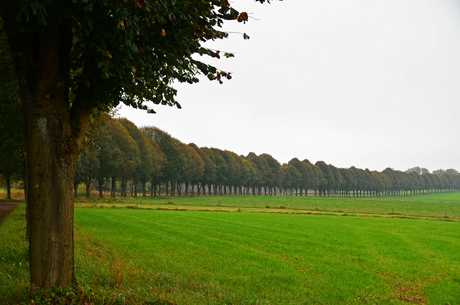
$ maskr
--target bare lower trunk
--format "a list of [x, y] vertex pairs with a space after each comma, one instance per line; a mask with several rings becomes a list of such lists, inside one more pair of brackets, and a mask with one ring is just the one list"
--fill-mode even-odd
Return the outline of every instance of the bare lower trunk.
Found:
[[133, 196], [136, 197], [137, 197], [138, 193], [137, 188], [137, 179], [133, 178], [132, 182], [133, 184]]
[[85, 181], [86, 197], [86, 198], [90, 198], [91, 188], [91, 180], [92, 180], [91, 176], [87, 176]]
[[11, 187], [10, 176], [8, 173], [6, 176], [7, 195], [7, 199], [12, 199], [11, 196]]
[[112, 177], [111, 180], [111, 197], [114, 198], [115, 198], [116, 194], [116, 177]]
[[145, 197], [146, 197], [146, 191], [147, 193], [146, 185], [147, 181], [143, 178], [141, 181], [142, 191], [142, 196]]
[[102, 198], [103, 198], [103, 185], [104, 179], [98, 179], [98, 185], [99, 197]]
[[127, 186], [126, 185], [127, 183], [126, 178], [122, 178], [121, 181], [120, 190], [122, 198], [123, 197], [127, 197], [126, 188]]

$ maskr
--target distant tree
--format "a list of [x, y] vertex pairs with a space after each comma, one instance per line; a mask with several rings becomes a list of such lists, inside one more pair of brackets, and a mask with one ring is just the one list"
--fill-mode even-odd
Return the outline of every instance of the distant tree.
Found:
[[[305, 191], [305, 195], [309, 194], [308, 193], [308, 189], [311, 188], [312, 181], [312, 177], [313, 175], [311, 166], [308, 163], [299, 161], [297, 158], [294, 158], [290, 160], [288, 164], [291, 165], [297, 169], [297, 170], [301, 175], [301, 180], [298, 186], [298, 188], [300, 191], [300, 195], [301, 197], [304, 189]], [[298, 194], [297, 189], [295, 191], [297, 197]]]
[[[246, 191], [245, 189], [246, 194], [251, 194], [250, 189], [254, 190], [254, 189], [257, 185], [259, 180], [259, 176], [258, 169], [254, 162], [248, 159], [241, 156], [240, 157], [244, 164], [247, 171], [246, 186]], [[252, 192], [252, 195], [254, 195], [254, 192]]]
[[446, 171], [443, 169], [436, 169], [438, 170], [434, 170], [432, 173], [439, 176], [440, 175]]
[[11, 200], [11, 180], [14, 176], [17, 179], [24, 177], [26, 150], [25, 143], [25, 135], [23, 119], [21, 111], [21, 102], [19, 94], [19, 89], [14, 67], [13, 60], [9, 51], [9, 46], [4, 32], [0, 32], [0, 67], [1, 71], [0, 76], [0, 174], [5, 179], [7, 188], [7, 198]]
[[[253, 163], [256, 167], [256, 172], [257, 174], [255, 183], [254, 181], [253, 194], [256, 194], [261, 195], [262, 193], [262, 189], [266, 184], [267, 175], [268, 167], [268, 163], [265, 159], [261, 158], [251, 151], [246, 157], [249, 161], [253, 162]], [[254, 190], [257, 189], [257, 192]]]
[[327, 191], [328, 195], [330, 195], [330, 191], [333, 186], [334, 186], [335, 182], [334, 176], [332, 174], [328, 165], [323, 161], [319, 161], [315, 163], [315, 167], [316, 166], [320, 168], [322, 173], [323, 173], [323, 179], [325, 180], [320, 180], [319, 188], [319, 192], [320, 196], [325, 196]]
[[103, 185], [105, 180], [112, 179], [111, 184], [111, 197], [115, 197], [115, 188], [116, 182], [115, 178], [118, 174], [118, 170], [121, 166], [122, 160], [122, 153], [106, 129], [104, 132], [107, 136], [106, 140], [102, 141], [99, 145], [99, 151], [98, 155], [99, 161], [99, 169], [96, 176], [98, 183], [99, 198], [103, 198]]
[[391, 168], [387, 168], [382, 172], [385, 174], [391, 179], [391, 184], [392, 186], [390, 191], [391, 193], [391, 195], [396, 195], [396, 192], [399, 192], [401, 188], [401, 183], [398, 177], [395, 173], [395, 171]]
[[367, 187], [368, 195], [376, 195], [380, 188], [380, 182], [381, 182], [378, 176], [375, 175], [367, 168], [364, 170], [368, 178], [368, 182]]
[[276, 196], [276, 188], [280, 186], [282, 180], [279, 173], [280, 169], [281, 166], [279, 162], [270, 155], [268, 154], [262, 154], [258, 157], [264, 159], [267, 163], [266, 183], [265, 194], [266, 195], [267, 188], [269, 191], [270, 189], [270, 194]]
[[457, 170], [451, 168], [451, 169], [444, 170], [446, 171], [444, 172], [452, 175], [460, 174], [459, 173]]
[[185, 158], [183, 173], [182, 172], [181, 180], [185, 185], [185, 195], [188, 195], [189, 189], [189, 185], [192, 183], [197, 183], [202, 179], [204, 171], [205, 166], [204, 162], [198, 153], [195, 149], [188, 145], [183, 144], [180, 148], [182, 150], [182, 154]]
[[172, 197], [175, 193], [175, 187], [177, 182], [179, 181], [183, 174], [183, 170], [185, 169], [185, 157], [181, 149], [182, 143], [178, 140], [174, 138], [169, 134], [156, 127], [150, 126], [152, 127], [143, 127], [142, 131], [157, 143], [164, 154], [166, 158], [163, 163], [163, 174], [162, 179], [165, 184], [166, 188], [166, 192], [168, 195], [168, 185], [170, 185], [170, 194]]
[[143, 132], [141, 132], [135, 124], [125, 118], [122, 118], [117, 120], [128, 132], [132, 139], [136, 142], [139, 152], [140, 162], [137, 163], [134, 169], [133, 176], [133, 194], [136, 198], [137, 194], [137, 185], [139, 181], [141, 184], [143, 196], [146, 196], [146, 184], [150, 177], [154, 168], [154, 163], [156, 162], [155, 149], [146, 139]]
[[351, 171], [347, 169], [343, 168], [340, 168], [339, 170], [343, 179], [343, 183], [341, 185], [341, 191], [342, 191], [341, 195], [344, 196], [349, 196], [351, 191], [355, 189], [354, 188], [352, 184], [352, 178]]
[[[216, 148], [203, 148], [207, 154], [216, 166], [216, 173], [215, 180], [212, 184], [212, 188], [214, 193], [214, 195], [223, 194], [223, 188], [227, 181], [227, 174], [229, 170], [227, 164], [225, 160], [222, 156], [222, 151]], [[209, 192], [211, 192], [211, 188], [209, 188]]]
[[328, 181], [324, 178], [324, 175], [320, 167], [316, 165], [312, 165], [312, 173], [313, 173], [311, 181], [311, 187], [315, 192], [315, 196], [317, 196], [318, 195], [318, 191], [325, 189], [326, 189]]
[[344, 180], [339, 170], [334, 166], [330, 164], [328, 166], [332, 176], [333, 176], [333, 179], [334, 183], [330, 186], [331, 190], [335, 192], [339, 190], [340, 189], [342, 184], [344, 181]]
[[242, 196], [251, 178], [250, 175], [250, 170], [246, 162], [244, 162], [244, 156], [242, 156], [235, 154], [236, 164], [237, 162], [238, 168], [238, 179], [237, 179], [235, 187], [237, 188], [237, 193]]
[[159, 187], [161, 179], [163, 176], [163, 167], [166, 160], [167, 160], [165, 155], [156, 142], [141, 130], [144, 137], [150, 146], [149, 149], [154, 158], [152, 166], [150, 170], [151, 192], [151, 196], [157, 196], [157, 188]]
[[294, 190], [297, 196], [297, 192], [302, 186], [302, 175], [297, 169], [294, 165], [289, 164], [285, 164], [281, 167], [286, 170], [286, 176], [283, 182], [283, 186], [287, 191], [288, 189], [291, 195], [292, 195]]
[[116, 178], [119, 177], [121, 181], [121, 189], [120, 191], [122, 196], [127, 196], [127, 180], [133, 178], [140, 163], [140, 152], [136, 142], [130, 135], [124, 126], [117, 120], [109, 120], [107, 124], [109, 135], [117, 148], [121, 151], [121, 160], [115, 174], [112, 178], [112, 196], [114, 196], [113, 189], [115, 185]]
[[406, 170], [406, 174], [407, 173], [413, 172], [419, 175], [425, 174], [429, 173], [429, 170], [425, 168], [415, 167], [411, 168], [410, 168]]
[[405, 172], [408, 177], [410, 181], [410, 193], [412, 194], [420, 190], [421, 190], [422, 187], [423, 179], [421, 179], [420, 175], [414, 172], [408, 172], [410, 173]]
[[88, 146], [79, 154], [79, 159], [77, 163], [74, 180], [75, 186], [75, 197], [77, 197], [77, 188], [79, 183], [84, 183], [86, 192], [86, 198], [90, 198], [91, 192], [91, 183], [93, 178], [96, 177], [100, 167], [98, 155], [98, 151], [94, 147]]
[[191, 143], [188, 145], [197, 151], [204, 163], [204, 171], [202, 177], [198, 182], [199, 182], [198, 190], [198, 194], [200, 194], [200, 190], [203, 189], [203, 194], [205, 194], [205, 186], [211, 187], [210, 185], [216, 178], [216, 166], [207, 154], [205, 150], [200, 148], [195, 144]]
[[224, 160], [225, 160], [227, 167], [227, 173], [225, 181], [225, 186], [223, 192], [225, 194], [227, 194], [227, 189], [228, 187], [229, 191], [231, 195], [231, 187], [238, 183], [238, 173], [239, 175], [238, 169], [238, 165], [236, 161], [235, 155], [234, 153], [227, 150], [221, 151], [223, 150], [219, 150], [219, 152]]

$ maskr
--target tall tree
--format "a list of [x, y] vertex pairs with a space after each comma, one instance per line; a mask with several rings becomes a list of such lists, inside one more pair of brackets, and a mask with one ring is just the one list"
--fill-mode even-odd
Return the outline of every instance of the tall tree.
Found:
[[198, 188], [198, 189], [199, 194], [202, 187], [203, 191], [203, 195], [205, 192], [205, 186], [208, 186], [210, 189], [210, 185], [216, 178], [216, 166], [213, 162], [209, 157], [204, 149], [199, 148], [196, 144], [192, 143], [188, 145], [195, 149], [200, 156], [204, 163], [204, 171], [202, 177], [199, 182], [200, 184]]
[[264, 153], [264, 154], [259, 155], [259, 159], [260, 158], [264, 159], [267, 163], [266, 184], [266, 188], [265, 193], [269, 188], [271, 196], [272, 195], [276, 195], [276, 189], [281, 185], [282, 179], [279, 174], [281, 164], [269, 154]]
[[151, 196], [157, 196], [157, 187], [159, 186], [161, 178], [163, 177], [163, 167], [166, 160], [166, 156], [161, 150], [158, 144], [146, 134], [141, 130], [144, 138], [145, 138], [149, 145], [149, 150], [154, 158], [150, 171], [151, 191]]
[[252, 162], [253, 162], [256, 167], [257, 176], [254, 184], [253, 193], [254, 194], [256, 193], [255, 190], [257, 187], [257, 194], [260, 195], [262, 194], [261, 188], [266, 185], [267, 174], [268, 168], [268, 164], [266, 160], [262, 158], [258, 158], [260, 157], [255, 154], [256, 153], [250, 152], [246, 158]]
[[185, 167], [182, 175], [181, 180], [185, 185], [185, 195], [188, 195], [189, 187], [190, 183], [197, 183], [202, 179], [204, 171], [205, 164], [201, 157], [195, 149], [188, 145], [183, 144], [181, 148], [183, 156], [185, 157]]
[[119, 1], [113, 0], [88, 2], [84, 0], [16, 1], [0, 0], [0, 13], [12, 52], [22, 102], [25, 124], [29, 174], [28, 192], [31, 218], [30, 258], [31, 284], [38, 287], [67, 286], [75, 283], [73, 244], [73, 180], [77, 157], [93, 109], [106, 110], [117, 105], [121, 101], [128, 105], [145, 109], [144, 101], [152, 101], [156, 104], [179, 105], [174, 98], [176, 91], [171, 87], [173, 80], [193, 83], [198, 81], [196, 74], [200, 72], [212, 79], [230, 78], [229, 74], [194, 59], [193, 54], [220, 56], [218, 52], [201, 47], [201, 42], [228, 36], [217, 28], [226, 20], [248, 21], [247, 14], [240, 14], [231, 7], [228, 1], [211, 1], [187, 0], [177, 4], [171, 1]]
[[319, 189], [320, 197], [321, 195], [325, 196], [327, 190], [329, 196], [330, 195], [330, 191], [335, 183], [335, 180], [332, 174], [328, 165], [323, 161], [316, 161], [315, 166], [319, 167], [324, 176], [323, 175], [324, 180], [320, 180]]
[[[225, 160], [222, 156], [221, 150], [214, 148], [203, 148], [207, 154], [216, 166], [216, 178], [214, 182], [213, 183], [213, 189], [214, 195], [218, 194], [220, 189], [220, 194], [222, 194], [222, 187], [226, 184], [227, 178], [228, 168], [227, 164]], [[209, 192], [211, 192], [211, 188], [209, 188]]]
[[144, 135], [133, 122], [130, 121], [125, 118], [122, 118], [118, 120], [121, 125], [127, 130], [129, 134], [136, 143], [139, 150], [140, 158], [139, 162], [136, 165], [133, 175], [133, 184], [134, 196], [137, 196], [137, 183], [141, 181], [143, 197], [146, 195], [146, 184], [150, 176], [151, 176], [155, 161], [155, 152], [153, 147], [149, 144]]
[[175, 191], [174, 187], [181, 177], [185, 168], [185, 156], [181, 150], [182, 143], [178, 140], [174, 138], [169, 134], [156, 127], [150, 126], [152, 127], [143, 127], [142, 130], [146, 135], [156, 142], [165, 156], [165, 159], [163, 163], [163, 172], [162, 179], [166, 186], [167, 192], [168, 194], [168, 187], [172, 193], [169, 194], [174, 195]]
[[425, 174], [429, 173], [429, 170], [425, 168], [421, 168], [417, 166], [417, 167], [410, 168], [406, 170], [406, 173], [414, 172], [419, 175]]
[[[302, 190], [305, 189], [305, 194], [307, 195], [308, 194], [308, 190], [311, 186], [312, 175], [312, 171], [311, 168], [308, 163], [299, 161], [297, 158], [294, 158], [290, 160], [288, 164], [294, 166], [301, 175], [301, 180], [298, 186], [300, 190], [300, 194], [302, 197]], [[296, 188], [296, 196], [298, 195], [297, 190]]]
[[91, 183], [93, 178], [97, 176], [100, 168], [99, 159], [99, 151], [89, 146], [80, 153], [76, 168], [75, 177], [75, 197], [77, 194], [77, 187], [79, 183], [84, 183], [86, 190], [86, 198], [90, 198], [91, 192]]

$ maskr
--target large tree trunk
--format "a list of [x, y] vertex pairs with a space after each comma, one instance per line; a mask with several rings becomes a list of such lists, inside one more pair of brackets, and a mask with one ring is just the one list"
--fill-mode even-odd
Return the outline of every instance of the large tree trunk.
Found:
[[[73, 182], [77, 156], [82, 139], [83, 132], [89, 120], [89, 111], [84, 115], [81, 111], [72, 112], [68, 100], [68, 86], [57, 86], [62, 82], [66, 83], [65, 75], [61, 77], [61, 69], [65, 68], [62, 74], [69, 74], [68, 65], [59, 62], [61, 52], [69, 52], [69, 47], [59, 36], [66, 30], [61, 28], [61, 31], [52, 29], [45, 35], [30, 35], [27, 43], [36, 45], [36, 54], [30, 55], [37, 58], [36, 62], [41, 62], [42, 66], [20, 65], [16, 62], [26, 130], [28, 179], [28, 204], [30, 235], [29, 242], [30, 278], [32, 286], [49, 288], [55, 285], [65, 287], [76, 284], [74, 269], [74, 221]], [[18, 42], [13, 39], [9, 42], [17, 55], [23, 47], [24, 42]]]
[[[90, 116], [90, 111], [84, 107], [81, 100], [76, 100], [69, 104], [70, 68], [70, 60], [67, 54], [71, 51], [72, 29], [56, 17], [54, 24], [48, 24], [42, 31], [28, 32], [16, 32], [8, 38], [18, 78], [20, 94], [22, 102], [26, 133], [28, 180], [27, 184], [29, 224], [30, 230], [29, 245], [30, 280], [32, 286], [47, 288], [55, 286], [65, 287], [76, 284], [74, 269], [74, 221], [73, 184], [77, 157]], [[8, 34], [17, 30], [17, 22], [15, 18], [21, 8], [16, 1], [2, 1], [0, 7], [1, 16]], [[70, 7], [70, 1], [61, 1], [56, 4], [59, 11]]]

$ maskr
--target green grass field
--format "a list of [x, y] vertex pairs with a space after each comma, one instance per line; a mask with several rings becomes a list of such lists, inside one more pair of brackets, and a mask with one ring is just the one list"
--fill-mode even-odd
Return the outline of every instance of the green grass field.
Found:
[[[231, 196], [223, 197], [210, 197], [138, 198], [119, 201], [78, 202], [75, 213], [76, 227], [76, 266], [78, 282], [86, 294], [96, 294], [108, 304], [385, 304], [460, 304], [460, 229], [458, 220], [460, 193], [440, 194], [390, 199], [359, 199]], [[26, 245], [22, 236], [24, 228], [24, 208], [21, 204], [0, 227], [0, 304], [10, 300], [18, 300], [27, 292], [27, 277]], [[388, 208], [404, 206], [399, 219], [384, 213]], [[453, 217], [430, 216], [438, 213], [443, 214], [448, 206]], [[342, 216], [347, 208], [360, 216]], [[222, 210], [242, 212], [214, 212], [210, 210]], [[408, 214], [421, 216], [412, 219]]]

